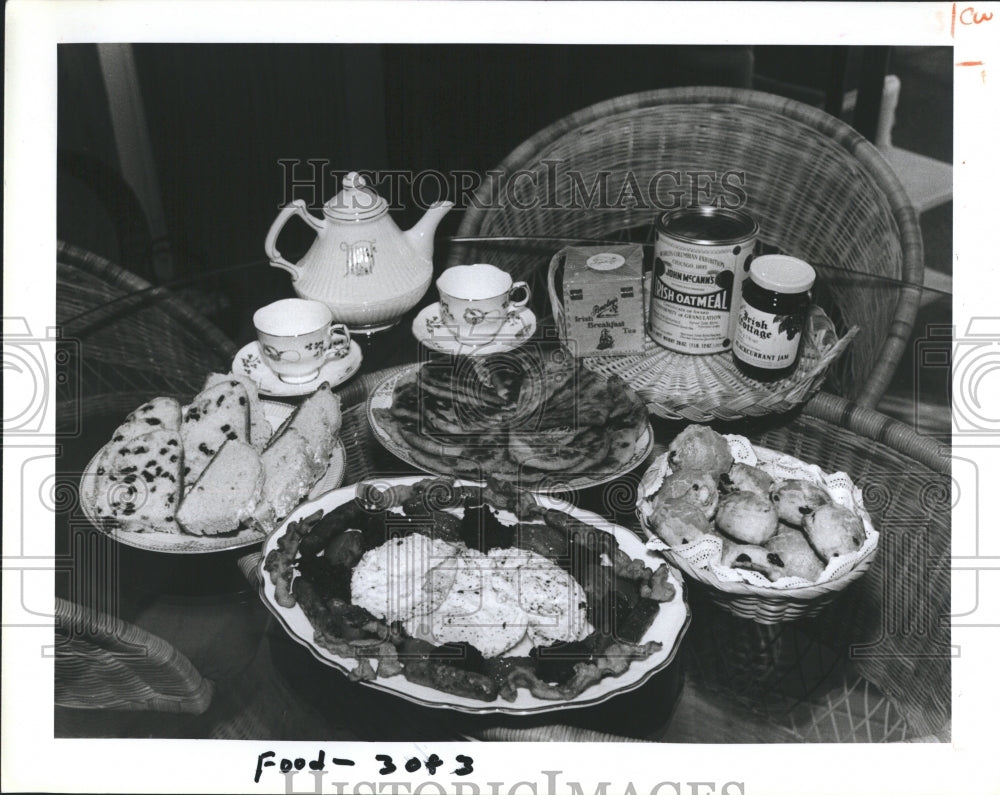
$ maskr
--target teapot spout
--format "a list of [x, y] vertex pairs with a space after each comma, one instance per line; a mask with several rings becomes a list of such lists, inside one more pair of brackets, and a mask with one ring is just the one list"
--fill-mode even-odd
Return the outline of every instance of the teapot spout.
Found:
[[432, 261], [434, 233], [441, 220], [453, 206], [453, 201], [440, 201], [431, 205], [420, 220], [410, 229], [403, 234], [409, 246], [422, 258], [428, 261]]

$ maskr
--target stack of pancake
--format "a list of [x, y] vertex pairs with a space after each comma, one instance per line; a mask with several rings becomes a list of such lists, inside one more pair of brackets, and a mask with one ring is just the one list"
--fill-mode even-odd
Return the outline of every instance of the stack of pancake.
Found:
[[458, 357], [425, 363], [396, 382], [391, 408], [374, 410], [376, 420], [419, 466], [436, 472], [482, 480], [492, 473], [532, 484], [554, 476], [592, 476], [618, 472], [631, 457], [648, 420], [644, 403], [616, 376], [605, 378], [586, 369], [564, 352], [525, 348], [509, 353], [483, 357]]

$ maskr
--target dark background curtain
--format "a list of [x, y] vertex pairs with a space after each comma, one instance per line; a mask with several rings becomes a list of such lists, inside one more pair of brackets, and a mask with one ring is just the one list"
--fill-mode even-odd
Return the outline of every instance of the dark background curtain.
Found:
[[[135, 44], [132, 49], [146, 121], [153, 170], [157, 177], [174, 277], [195, 276], [209, 269], [263, 259], [263, 239], [280, 206], [291, 198], [303, 198], [317, 209], [339, 188], [339, 177], [350, 170], [484, 173], [540, 128], [594, 102], [635, 91], [682, 85], [718, 85], [761, 88], [822, 107], [857, 82], [857, 48], [829, 47], [548, 45], [449, 45]], [[95, 44], [59, 46], [58, 130], [60, 154], [57, 221], [59, 237], [107, 257], [155, 282], [163, 279], [151, 265], [149, 232], [139, 203], [120, 173], [107, 96]], [[262, 263], [248, 282], [246, 272], [202, 282], [189, 298], [237, 337], [237, 312], [226, 309], [291, 294], [287, 275]], [[951, 125], [918, 117], [898, 129], [934, 133], [941, 158], [950, 161]], [[281, 251], [296, 260], [312, 242], [312, 232], [295, 220], [281, 234]], [[918, 95], [940, 69], [923, 51], [908, 61], [910, 70], [927, 68], [919, 83], [906, 80], [903, 88]], [[419, 216], [416, 199], [405, 193], [394, 196], [396, 221], [405, 229]], [[439, 233], [454, 232], [460, 220], [460, 207], [446, 216]], [[951, 90], [950, 84], [933, 87], [938, 93]], [[949, 48], [938, 49], [947, 62]]]
[[[179, 274], [262, 257], [264, 234], [287, 195], [291, 178], [296, 196], [309, 201], [310, 159], [324, 162], [324, 169], [341, 175], [349, 170], [472, 171], [483, 173], [541, 127], [593, 102], [633, 91], [693, 83], [750, 86], [753, 56], [751, 47], [689, 47], [495, 45], [287, 45], [136, 44], [133, 48], [176, 268]], [[115, 167], [115, 144], [107, 119], [108, 106], [93, 45], [60, 46], [59, 139], [61, 150], [85, 151]], [[84, 239], [100, 253], [106, 232], [77, 210], [85, 205], [67, 180], [59, 234]], [[291, 255], [308, 245], [309, 233], [290, 223], [281, 247]], [[400, 225], [409, 225], [416, 213], [408, 205], [396, 212]], [[328, 175], [319, 204], [334, 193], [338, 183]], [[455, 229], [460, 218], [457, 212], [447, 218], [441, 232]]]

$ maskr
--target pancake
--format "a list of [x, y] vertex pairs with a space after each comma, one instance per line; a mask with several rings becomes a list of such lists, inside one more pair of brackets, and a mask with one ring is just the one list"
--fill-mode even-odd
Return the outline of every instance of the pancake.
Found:
[[536, 363], [529, 371], [529, 378], [522, 384], [518, 394], [518, 416], [525, 417], [536, 415], [547, 410], [551, 413], [575, 406], [574, 397], [579, 390], [578, 376], [589, 371], [571, 366], [572, 360], [565, 356], [558, 358], [553, 354]]
[[648, 421], [648, 412], [644, 403], [635, 392], [626, 389], [624, 399], [621, 403], [621, 411], [611, 419], [609, 434], [609, 452], [600, 465], [600, 472], [620, 472], [634, 457], [637, 443], [645, 431]]
[[467, 445], [460, 440], [451, 440], [448, 436], [433, 434], [426, 427], [420, 428], [408, 423], [400, 423], [397, 429], [400, 435], [409, 447], [420, 450], [430, 455], [454, 457], [464, 455]]
[[545, 471], [588, 473], [606, 458], [610, 449], [611, 440], [609, 434], [601, 429], [592, 428], [578, 429], [557, 428], [533, 433], [510, 433], [509, 446], [511, 457], [523, 465]]
[[416, 383], [422, 392], [449, 401], [464, 401], [498, 408], [508, 405], [508, 401], [498, 395], [491, 385], [482, 380], [478, 371], [462, 365], [428, 363], [423, 365], [418, 371]]
[[511, 477], [528, 484], [551, 479], [554, 473], [580, 475], [616, 473], [633, 461], [636, 443], [647, 425], [648, 417], [644, 402], [616, 376], [607, 379], [582, 367], [579, 362], [558, 351], [540, 355], [535, 351], [527, 353], [520, 350], [509, 354], [427, 363], [398, 379], [390, 408], [373, 409], [373, 419], [405, 451], [412, 462], [433, 472], [482, 479], [492, 474]]

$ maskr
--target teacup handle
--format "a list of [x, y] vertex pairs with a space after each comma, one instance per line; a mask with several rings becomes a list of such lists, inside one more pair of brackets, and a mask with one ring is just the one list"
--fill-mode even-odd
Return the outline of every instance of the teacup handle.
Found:
[[350, 332], [346, 325], [342, 323], [334, 323], [329, 326], [327, 334], [330, 345], [324, 357], [327, 360], [342, 358], [347, 355], [350, 347], [351, 337]]
[[[516, 281], [511, 286], [509, 296], [510, 294], [509, 304], [510, 308], [517, 309], [525, 307], [530, 300], [531, 296], [531, 290], [528, 284], [524, 281]], [[513, 297], [514, 292], [520, 288], [525, 292], [523, 298], [515, 299]]]

